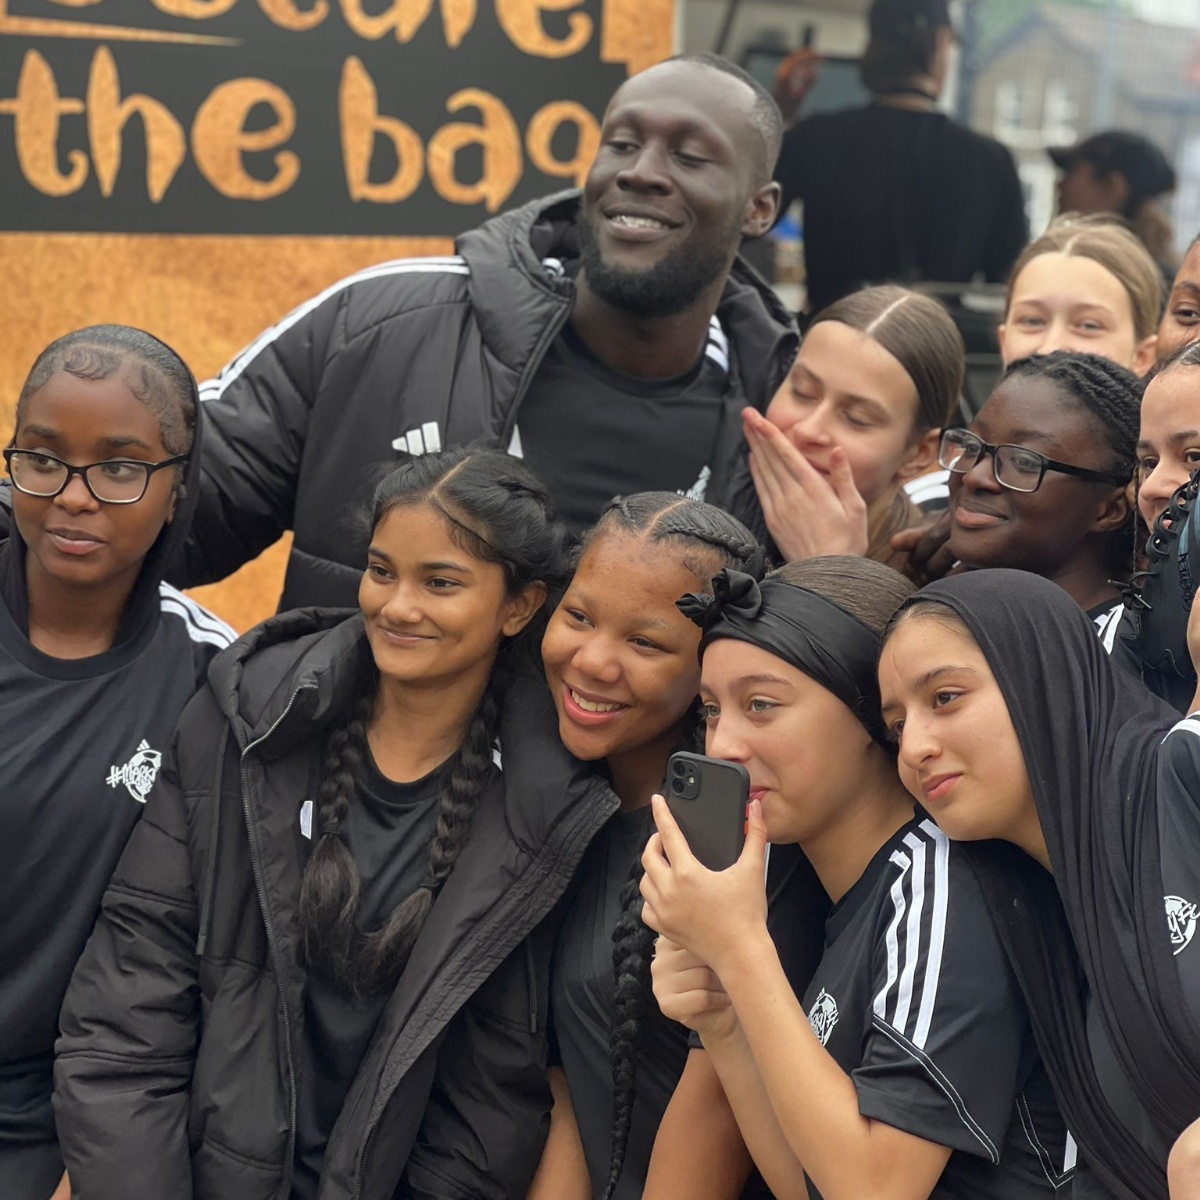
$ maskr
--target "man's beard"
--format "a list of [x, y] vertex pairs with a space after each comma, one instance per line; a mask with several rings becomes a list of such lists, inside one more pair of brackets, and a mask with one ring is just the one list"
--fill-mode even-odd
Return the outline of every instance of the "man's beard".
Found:
[[728, 268], [730, 248], [740, 238], [740, 227], [731, 227], [725, 239], [715, 239], [700, 247], [676, 248], [651, 267], [634, 270], [610, 265], [603, 261], [590, 216], [585, 212], [577, 227], [581, 254], [582, 272], [591, 291], [614, 308], [640, 319], [665, 318], [677, 315], [692, 306], [704, 291], [723, 277]]

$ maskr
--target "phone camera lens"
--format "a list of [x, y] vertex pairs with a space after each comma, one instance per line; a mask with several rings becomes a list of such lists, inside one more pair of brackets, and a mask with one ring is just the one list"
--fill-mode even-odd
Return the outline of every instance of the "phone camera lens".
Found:
[[685, 786], [682, 780], [678, 778], [672, 780], [671, 785], [672, 791], [677, 794], [681, 794], [685, 791]]
[[675, 776], [682, 777], [687, 771], [687, 767], [685, 763], [679, 761], [673, 762], [673, 772]]

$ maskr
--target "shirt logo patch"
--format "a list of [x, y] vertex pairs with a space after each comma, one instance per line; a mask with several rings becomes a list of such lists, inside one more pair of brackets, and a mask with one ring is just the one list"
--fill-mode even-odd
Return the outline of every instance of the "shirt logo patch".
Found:
[[154, 784], [161, 762], [161, 753], [150, 748], [148, 742], [143, 738], [132, 758], [123, 766], [112, 766], [105, 782], [114, 789], [123, 784], [131, 796], [137, 801], [144, 804]]
[[822, 1045], [826, 1045], [839, 1017], [837, 1001], [828, 993], [823, 988], [818, 995], [809, 1014], [809, 1021], [813, 1031]]
[[1174, 955], [1181, 953], [1192, 941], [1200, 914], [1200, 906], [1177, 896], [1165, 896], [1164, 900], [1171, 943]]

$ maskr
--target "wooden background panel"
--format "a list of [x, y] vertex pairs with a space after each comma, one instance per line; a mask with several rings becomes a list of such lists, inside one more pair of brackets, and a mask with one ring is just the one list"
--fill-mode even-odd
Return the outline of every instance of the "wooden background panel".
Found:
[[[0, 361], [0, 435], [7, 444], [15, 399], [37, 354], [56, 337], [86, 325], [112, 322], [142, 327], [169, 343], [183, 356], [201, 381], [208, 377], [274, 321], [333, 282], [364, 267], [398, 257], [452, 253], [452, 242], [446, 238], [250, 237], [114, 235], [0, 234], [0, 327], [6, 332]], [[221, 584], [195, 590], [197, 597], [241, 631], [276, 611], [287, 547], [285, 539]]]

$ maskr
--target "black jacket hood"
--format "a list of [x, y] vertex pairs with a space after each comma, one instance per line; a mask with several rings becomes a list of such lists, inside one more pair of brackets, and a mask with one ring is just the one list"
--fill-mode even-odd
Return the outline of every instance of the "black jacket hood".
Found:
[[[180, 558], [190, 529], [200, 490], [200, 467], [203, 450], [204, 415], [195, 379], [189, 369], [188, 375], [195, 418], [192, 442], [184, 469], [184, 477], [173, 519], [165, 525], [147, 554], [125, 610], [114, 644], [113, 650], [134, 640], [144, 632], [160, 611], [160, 585]], [[25, 580], [25, 545], [17, 530], [12, 512], [12, 485], [6, 478], [0, 486], [0, 601], [6, 603], [19, 628], [28, 634], [27, 592]]]

